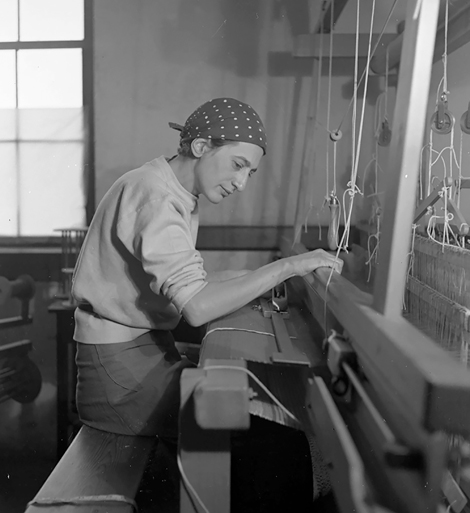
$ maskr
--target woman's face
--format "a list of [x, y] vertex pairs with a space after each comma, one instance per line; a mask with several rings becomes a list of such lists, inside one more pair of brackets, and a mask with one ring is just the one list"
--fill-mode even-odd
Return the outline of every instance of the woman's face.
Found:
[[239, 143], [235, 142], [216, 148], [211, 148], [207, 145], [205, 151], [199, 159], [195, 167], [195, 195], [203, 194], [211, 203], [218, 204], [224, 198], [236, 191], [242, 191], [245, 189], [248, 179], [257, 169], [263, 154], [263, 150], [258, 146], [250, 143], [242, 142]]

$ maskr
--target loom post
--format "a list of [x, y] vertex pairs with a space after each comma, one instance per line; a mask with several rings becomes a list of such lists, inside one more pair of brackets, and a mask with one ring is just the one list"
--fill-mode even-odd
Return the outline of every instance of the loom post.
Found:
[[419, 168], [421, 142], [424, 129], [435, 39], [439, 8], [439, 0], [433, 0], [425, 2], [409, 2], [406, 19], [407, 27], [405, 31], [400, 63], [400, 76], [397, 93], [397, 101], [393, 118], [396, 128], [393, 132], [390, 149], [389, 171], [385, 198], [382, 236], [379, 257], [380, 265], [375, 279], [374, 298], [374, 307], [376, 311], [390, 318], [397, 318], [401, 315], [408, 263], [408, 256], [412, 233], [410, 228], [404, 234], [403, 227], [412, 227]]

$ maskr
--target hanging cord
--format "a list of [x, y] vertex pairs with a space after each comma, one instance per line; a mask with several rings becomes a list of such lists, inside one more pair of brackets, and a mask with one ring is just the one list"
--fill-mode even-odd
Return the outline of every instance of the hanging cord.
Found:
[[[328, 84], [327, 107], [327, 112], [326, 127], [321, 127], [325, 129], [327, 134], [331, 134], [330, 119], [331, 121], [331, 100], [332, 78], [333, 53], [334, 39], [334, 3], [331, 3], [330, 16], [330, 33], [328, 67]], [[330, 198], [330, 137], [327, 137], [325, 149], [325, 157], [326, 177], [324, 202], [323, 200], [321, 210], [322, 212], [328, 203]], [[319, 227], [320, 233], [319, 239], [321, 242], [321, 225], [319, 219]], [[322, 31], [323, 29], [323, 17], [322, 19]]]
[[[333, 26], [334, 22], [334, 2], [331, 3], [330, 20], [330, 24], [331, 28], [330, 33], [329, 56], [328, 88], [327, 111], [327, 131], [329, 135], [331, 132], [330, 120], [331, 108], [331, 100], [332, 78], [333, 49], [334, 28]], [[328, 201], [329, 191], [330, 191], [329, 184], [329, 159], [330, 139], [328, 136], [326, 147], [326, 188], [325, 201]]]
[[[375, 215], [377, 225], [375, 234], [370, 234], [368, 238], [368, 251], [369, 257], [365, 264], [369, 267], [367, 282], [369, 282], [371, 277], [372, 267], [372, 259], [377, 264], [377, 258], [380, 242], [380, 237], [381, 233], [380, 228], [380, 221], [381, 217], [380, 213], [380, 209], [377, 209], [376, 216]], [[375, 244], [374, 248], [371, 253], [370, 243], [375, 238]]]
[[[340, 248], [346, 249], [349, 244], [349, 238], [350, 228], [354, 198], [357, 193], [362, 194], [362, 193], [356, 184], [362, 139], [364, 119], [368, 86], [368, 75], [367, 73], [364, 85], [364, 97], [362, 105], [361, 114], [359, 125], [359, 131], [353, 157], [353, 167], [351, 175], [351, 179], [348, 183], [348, 187], [343, 194], [343, 211], [345, 219], [345, 226], [341, 241], [339, 245]], [[355, 73], [355, 86], [353, 118], [353, 131], [355, 132], [356, 119], [357, 89], [358, 50], [359, 34], [360, 0], [357, 1], [356, 40]], [[367, 60], [365, 69], [369, 69], [371, 56], [372, 36], [376, 1], [374, 0], [372, 6], [369, 36], [368, 51]], [[349, 203], [346, 217], [346, 204], [345, 206], [346, 195], [349, 195]]]
[[[362, 108], [356, 154], [356, 146], [353, 142], [353, 167], [350, 180], [348, 186], [343, 195], [343, 213], [345, 221], [343, 233], [336, 252], [335, 261], [339, 260], [339, 254], [342, 249], [347, 250], [354, 197], [358, 192], [362, 194], [356, 184], [358, 164], [359, 159], [365, 108], [368, 86], [368, 75], [366, 75], [364, 90], [364, 99]], [[357, 0], [356, 21], [356, 39], [355, 62], [353, 104], [352, 134], [352, 139], [355, 143], [355, 135], [358, 85], [358, 61], [360, 6], [360, 0]], [[371, 56], [373, 26], [376, 1], [373, 0], [369, 36], [367, 61], [365, 71], [369, 68]], [[328, 290], [334, 270], [332, 267], [325, 288], [324, 311], [324, 326], [327, 327], [327, 302]], [[350, 197], [348, 214], [346, 217], [345, 198], [347, 193]], [[392, 13], [397, 0], [391, 10]]]
[[462, 177], [463, 179], [462, 172], [462, 168], [463, 146], [463, 134], [461, 130], [460, 135], [459, 156], [458, 173], [457, 188], [456, 186], [455, 196], [457, 207], [460, 208], [460, 204]]
[[388, 121], [388, 98], [389, 78], [389, 49], [387, 46], [386, 55], [386, 60], [385, 81], [385, 108], [384, 119]]
[[[454, 146], [454, 129], [452, 129], [451, 134], [451, 141], [450, 145], [445, 147], [439, 152], [433, 149], [432, 153], [437, 155], [433, 162], [431, 159], [431, 167], [435, 165], [441, 159], [444, 170], [444, 176], [446, 177], [450, 176], [452, 178], [453, 162], [460, 171], [460, 163], [457, 156]], [[449, 150], [450, 155], [449, 164], [449, 172], [445, 160], [443, 155], [446, 150]], [[431, 175], [431, 186], [433, 180]]]
[[[377, 49], [381, 41], [381, 39], [386, 29], [391, 18], [395, 8], [398, 0], [394, 0], [393, 4], [377, 40], [371, 53], [370, 58], [374, 56]], [[352, 98], [341, 122], [338, 128], [340, 130], [346, 118], [353, 103], [353, 99]], [[360, 86], [363, 80], [368, 74], [368, 66], [366, 66], [362, 74], [358, 84]], [[367, 60], [370, 62], [370, 59]]]
[[433, 133], [432, 129], [430, 129], [429, 140], [428, 147], [429, 145], [428, 166], [427, 187], [427, 196], [431, 195], [432, 168], [433, 146]]
[[444, 81], [443, 88], [446, 95], [448, 92], [448, 86], [447, 79], [448, 81], [447, 70], [447, 65], [448, 57], [447, 53], [448, 35], [448, 19], [449, 13], [448, 4], [448, 0], [446, 0], [445, 7], [445, 15], [444, 48], [443, 60], [444, 74]]

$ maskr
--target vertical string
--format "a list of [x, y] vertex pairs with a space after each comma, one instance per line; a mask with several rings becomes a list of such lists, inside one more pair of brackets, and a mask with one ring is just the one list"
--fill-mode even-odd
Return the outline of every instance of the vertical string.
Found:
[[447, 86], [447, 54], [448, 32], [448, 0], [446, 0], [445, 9], [445, 22], [444, 45], [443, 63], [444, 67], [444, 81], [443, 88], [445, 93], [449, 92], [448, 91]]
[[[328, 88], [327, 113], [327, 133], [330, 134], [331, 132], [330, 122], [331, 108], [331, 99], [332, 77], [333, 50], [334, 28], [334, 2], [331, 2], [330, 7], [330, 33], [329, 56]], [[327, 137], [326, 152], [326, 192], [325, 199], [327, 199], [330, 191], [329, 184], [329, 172], [330, 168], [329, 159], [330, 139], [331, 138]]]
[[460, 138], [459, 159], [459, 166], [458, 183], [456, 189], [456, 191], [457, 207], [460, 208], [460, 203], [462, 176], [462, 159], [463, 151], [462, 147], [463, 143], [463, 133], [461, 130], [460, 134]]
[[386, 56], [386, 60], [385, 81], [385, 109], [384, 115], [385, 119], [388, 119], [388, 96], [389, 76], [389, 49], [387, 45]]

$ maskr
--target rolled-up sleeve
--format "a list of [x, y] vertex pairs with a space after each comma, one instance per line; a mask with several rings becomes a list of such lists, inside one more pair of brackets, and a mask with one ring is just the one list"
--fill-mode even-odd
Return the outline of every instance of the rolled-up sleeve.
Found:
[[169, 198], [162, 198], [161, 200], [148, 202], [133, 215], [119, 222], [118, 236], [135, 257], [139, 259], [145, 272], [151, 276], [150, 287], [155, 294], [162, 295], [175, 305], [180, 314], [186, 303], [207, 285], [202, 255], [195, 248], [191, 235], [190, 224], [190, 215], [180, 208]]

